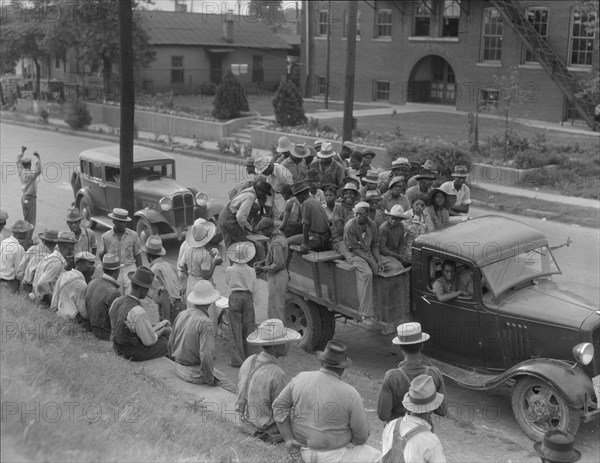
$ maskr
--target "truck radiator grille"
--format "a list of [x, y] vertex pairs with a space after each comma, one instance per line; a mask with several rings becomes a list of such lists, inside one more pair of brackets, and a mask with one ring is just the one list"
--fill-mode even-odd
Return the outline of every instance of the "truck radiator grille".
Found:
[[173, 202], [174, 224], [175, 226], [184, 228], [193, 224], [194, 218], [194, 196], [190, 193], [176, 194], [172, 198]]
[[529, 335], [527, 326], [519, 323], [506, 322], [506, 328], [508, 337], [509, 349], [512, 362], [517, 362], [529, 359], [530, 358], [529, 345]]

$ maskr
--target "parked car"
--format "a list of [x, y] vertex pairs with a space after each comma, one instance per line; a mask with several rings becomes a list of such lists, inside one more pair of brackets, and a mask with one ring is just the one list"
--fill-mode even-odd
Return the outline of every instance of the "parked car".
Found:
[[[375, 326], [385, 334], [392, 332], [399, 323], [417, 320], [432, 337], [426, 344], [427, 353], [445, 376], [464, 387], [476, 390], [488, 390], [504, 384], [512, 384], [512, 406], [516, 420], [530, 438], [540, 441], [546, 431], [557, 428], [575, 435], [581, 422], [591, 420], [600, 413], [600, 357], [594, 353], [600, 350], [600, 310], [558, 287], [550, 277], [561, 272], [544, 235], [521, 222], [498, 216], [486, 216], [457, 224], [440, 231], [423, 235], [414, 241], [412, 252], [412, 266], [393, 274], [378, 274], [373, 281], [374, 306], [377, 322]], [[301, 254], [298, 249], [292, 249], [289, 267], [290, 276], [285, 314], [286, 323], [302, 333], [301, 345], [308, 351], [321, 346], [334, 335], [335, 317], [360, 320], [355, 270], [335, 252]], [[440, 302], [432, 288], [433, 281], [441, 276], [441, 262], [451, 259], [457, 266], [457, 271], [470, 289], [468, 296], [460, 296], [447, 302]]]
[[[151, 234], [158, 234], [164, 239], [183, 238], [186, 231], [198, 217], [215, 221], [223, 205], [208, 199], [207, 195], [192, 188], [184, 187], [177, 182], [175, 160], [169, 155], [154, 149], [134, 145], [134, 166], [133, 171], [134, 193], [134, 226], [143, 244]], [[112, 209], [121, 205], [121, 174], [119, 164], [119, 145], [84, 150], [79, 156], [79, 165], [71, 179], [76, 204], [81, 211], [85, 225], [94, 229], [98, 223], [111, 227], [113, 221], [107, 216]]]

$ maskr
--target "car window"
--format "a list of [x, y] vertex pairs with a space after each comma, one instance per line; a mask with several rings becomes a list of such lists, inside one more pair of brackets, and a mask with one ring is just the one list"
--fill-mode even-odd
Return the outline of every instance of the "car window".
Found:
[[103, 177], [102, 166], [98, 164], [93, 162], [89, 162], [89, 174], [90, 176], [98, 179], [102, 179]]
[[81, 160], [80, 165], [81, 172], [86, 175], [90, 175], [89, 162], [85, 160]]
[[143, 164], [135, 166], [133, 172], [133, 179], [139, 179], [151, 177], [164, 177], [173, 178], [173, 163], [166, 163], [155, 163]]
[[[473, 286], [474, 276], [474, 270], [472, 266], [466, 263], [458, 262], [454, 261], [456, 268], [455, 273], [457, 285], [456, 289], [463, 289], [470, 295], [464, 295], [458, 296], [458, 299], [472, 299], [474, 292]], [[428, 264], [427, 268], [428, 274], [428, 289], [433, 292], [433, 283], [439, 279], [443, 279], [443, 264], [445, 260], [436, 256], [432, 256], [428, 258]]]
[[105, 169], [105, 177], [108, 182], [120, 183], [120, 169], [117, 167], [110, 166], [106, 166]]

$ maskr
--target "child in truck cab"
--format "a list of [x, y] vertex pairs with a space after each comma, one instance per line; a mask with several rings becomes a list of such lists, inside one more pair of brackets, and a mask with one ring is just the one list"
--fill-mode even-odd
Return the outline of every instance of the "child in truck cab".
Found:
[[442, 263], [442, 276], [433, 282], [432, 288], [437, 297], [440, 302], [447, 302], [459, 296], [470, 296], [457, 274], [456, 269], [456, 263], [453, 261], [447, 260]]

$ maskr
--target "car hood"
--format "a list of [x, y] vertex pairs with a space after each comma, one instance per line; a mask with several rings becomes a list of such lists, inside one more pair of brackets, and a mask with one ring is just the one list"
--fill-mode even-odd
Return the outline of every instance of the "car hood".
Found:
[[170, 196], [176, 193], [190, 192], [190, 190], [182, 186], [176, 181], [173, 179], [162, 177], [159, 179], [152, 180], [142, 179], [135, 181], [134, 188], [137, 193], [157, 198], [157, 200], [165, 196]]
[[540, 280], [538, 284], [528, 287], [508, 296], [499, 306], [499, 316], [505, 315], [568, 327], [574, 328], [579, 330], [586, 318], [598, 309], [592, 306], [582, 299], [567, 291], [561, 290], [552, 280]]

